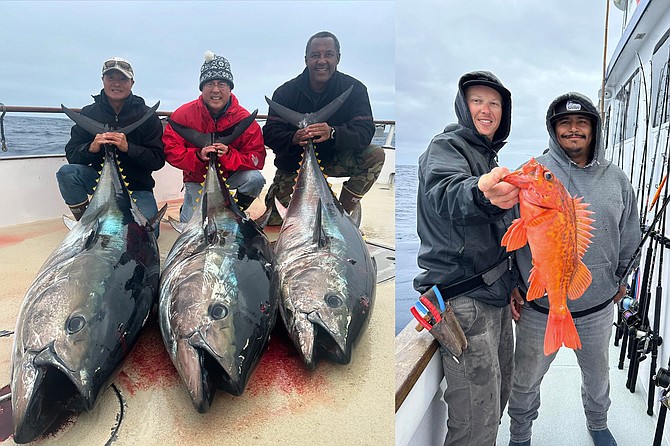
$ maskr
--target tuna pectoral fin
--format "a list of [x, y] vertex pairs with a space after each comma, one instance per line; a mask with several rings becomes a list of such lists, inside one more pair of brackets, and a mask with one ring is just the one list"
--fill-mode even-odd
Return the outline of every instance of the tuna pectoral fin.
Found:
[[592, 276], [590, 272], [586, 266], [582, 261], [579, 261], [574, 275], [569, 287], [567, 295], [569, 299], [574, 300], [582, 296], [582, 295], [590, 285], [592, 281]]
[[312, 243], [319, 248], [325, 248], [328, 244], [328, 238], [325, 233], [323, 229], [322, 222], [322, 216], [323, 212], [321, 199], [319, 198], [316, 211], [316, 220], [314, 225], [314, 229], [312, 237]]
[[545, 334], [544, 351], [545, 356], [549, 356], [555, 352], [563, 345], [572, 349], [581, 349], [581, 344], [573, 319], [569, 312], [562, 314], [557, 313], [550, 310]]
[[501, 242], [501, 246], [505, 246], [507, 251], [510, 252], [519, 249], [527, 244], [527, 233], [526, 228], [522, 219], [518, 218], [513, 221], [512, 224], [504, 235]]

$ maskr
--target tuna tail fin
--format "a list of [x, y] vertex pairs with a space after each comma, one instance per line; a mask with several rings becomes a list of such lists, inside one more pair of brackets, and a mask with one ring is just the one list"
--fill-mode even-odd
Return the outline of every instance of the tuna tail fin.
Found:
[[275, 112], [279, 117], [288, 123], [298, 128], [304, 128], [312, 124], [320, 122], [324, 122], [338, 110], [351, 93], [353, 84], [343, 93], [317, 112], [304, 114], [292, 110], [278, 103], [273, 101], [266, 96], [265, 98], [271, 110]]
[[564, 315], [550, 310], [546, 328], [544, 346], [544, 355], [548, 356], [554, 353], [563, 345], [572, 349], [581, 349], [581, 342], [571, 315], [567, 310]]
[[502, 238], [501, 245], [506, 247], [507, 252], [510, 252], [519, 249], [527, 244], [527, 233], [525, 224], [521, 218], [517, 218], [512, 223], [512, 224]]
[[592, 276], [587, 266], [581, 261], [579, 261], [569, 287], [567, 296], [570, 300], [574, 300], [582, 296], [582, 295], [590, 285], [592, 281]]

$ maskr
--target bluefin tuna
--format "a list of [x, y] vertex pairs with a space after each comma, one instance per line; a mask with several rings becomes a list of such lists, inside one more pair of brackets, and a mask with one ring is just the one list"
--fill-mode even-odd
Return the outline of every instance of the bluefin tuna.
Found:
[[[165, 345], [197, 411], [203, 413], [209, 411], [216, 389], [220, 388], [234, 395], [241, 395], [267, 344], [277, 316], [278, 299], [271, 286], [274, 274], [274, 253], [268, 240], [258, 225], [241, 211], [231, 196], [229, 189], [217, 166], [215, 154], [210, 154], [209, 166], [198, 208], [175, 242], [168, 256], [161, 276], [159, 310], [160, 327]], [[203, 134], [175, 123], [169, 123], [177, 133], [198, 147], [203, 147], [215, 141], [230, 144], [254, 121], [256, 111], [251, 116], [238, 123], [231, 135]]]
[[[119, 367], [135, 342], [157, 296], [160, 270], [158, 246], [153, 232], [166, 208], [148, 222], [139, 211], [126, 188], [118, 168], [114, 146], [106, 146], [100, 179], [90, 204], [81, 218], [45, 262], [27, 291], [20, 309], [16, 326], [11, 368], [12, 405], [15, 443], [25, 443], [34, 440], [69, 410], [79, 411], [92, 409], [114, 378]], [[64, 108], [76, 123], [91, 132], [116, 131], [128, 134], [155, 112], [158, 104], [142, 119], [130, 126], [117, 130], [113, 130]]]
[[[353, 349], [367, 325], [374, 305], [376, 285], [376, 264], [370, 254], [358, 228], [333, 194], [320, 168], [312, 141], [305, 146], [302, 163], [288, 209], [284, 210], [277, 204], [284, 219], [275, 247], [280, 301], [280, 313], [291, 338], [308, 368], [315, 368], [319, 357], [343, 364], [350, 363]], [[351, 92], [351, 88], [316, 113], [306, 115], [295, 112], [266, 98], [271, 108], [283, 119], [299, 128], [318, 122], [324, 122], [346, 99]]]

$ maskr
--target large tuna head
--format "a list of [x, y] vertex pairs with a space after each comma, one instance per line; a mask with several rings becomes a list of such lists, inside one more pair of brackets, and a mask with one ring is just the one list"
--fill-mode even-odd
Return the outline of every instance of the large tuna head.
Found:
[[153, 299], [151, 290], [146, 296], [134, 296], [144, 303], [140, 307], [135, 307], [134, 300], [119, 295], [117, 300], [102, 301], [102, 283], [90, 284], [91, 278], [97, 277], [95, 256], [84, 256], [77, 261], [66, 261], [64, 269], [58, 272], [46, 271], [29, 290], [17, 322], [12, 363], [12, 403], [15, 432], [14, 439], [17, 443], [29, 442], [39, 436], [60, 416], [67, 410], [74, 411], [90, 410], [94, 407], [100, 394], [108, 387], [122, 358], [134, 340]]
[[284, 281], [282, 288], [282, 298], [284, 305], [280, 306], [289, 333], [301, 356], [308, 368], [314, 369], [320, 357], [342, 364], [347, 364], [351, 361], [352, 351], [367, 323], [374, 304], [375, 282], [374, 277], [370, 280], [363, 274], [354, 275], [362, 280], [358, 282], [351, 282], [346, 279], [353, 276], [345, 270], [357, 267], [351, 264], [339, 264], [340, 271], [334, 274], [327, 274], [321, 266], [309, 266], [300, 270], [289, 280]]

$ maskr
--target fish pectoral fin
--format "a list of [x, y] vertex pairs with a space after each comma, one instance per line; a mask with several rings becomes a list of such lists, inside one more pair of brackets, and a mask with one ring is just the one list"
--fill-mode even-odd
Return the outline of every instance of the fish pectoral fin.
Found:
[[327, 246], [329, 241], [323, 229], [322, 221], [323, 221], [322, 214], [323, 216], [323, 208], [321, 199], [319, 198], [317, 205], [316, 214], [316, 220], [314, 224], [314, 230], [312, 238], [312, 242], [319, 248], [323, 248]]
[[574, 275], [569, 288], [567, 297], [571, 300], [574, 300], [582, 296], [583, 294], [590, 285], [592, 281], [592, 276], [587, 266], [581, 261], [579, 261]]
[[518, 249], [526, 245], [528, 241], [526, 227], [523, 219], [517, 218], [512, 223], [512, 224], [504, 235], [501, 242], [501, 246], [505, 246], [507, 251], [510, 252]]
[[546, 294], [546, 287], [538, 273], [535, 267], [530, 269], [529, 281], [530, 285], [525, 298], [529, 301], [542, 297]]

